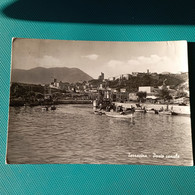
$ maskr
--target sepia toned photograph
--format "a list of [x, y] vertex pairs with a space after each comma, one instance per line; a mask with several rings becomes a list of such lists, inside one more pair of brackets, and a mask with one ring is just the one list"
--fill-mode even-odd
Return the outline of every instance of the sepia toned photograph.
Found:
[[187, 41], [144, 42], [117, 42], [95, 41], [73, 41], [12, 38], [12, 52], [8, 130], [6, 163], [11, 164], [135, 164], [189, 166], [193, 165], [190, 107]]

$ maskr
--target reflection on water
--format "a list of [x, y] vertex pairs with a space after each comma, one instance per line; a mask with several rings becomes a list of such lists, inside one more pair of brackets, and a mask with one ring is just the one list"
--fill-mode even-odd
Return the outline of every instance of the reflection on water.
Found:
[[[8, 153], [7, 155], [8, 163], [43, 163], [90, 164], [152, 164], [175, 165], [190, 165], [192, 162], [191, 127], [190, 117], [182, 116], [166, 116], [151, 114], [135, 113], [134, 123], [128, 119], [121, 119], [113, 118], [103, 115], [94, 115], [90, 105], [58, 105], [57, 110], [53, 111], [42, 111], [40, 107], [26, 107], [10, 108], [8, 143]], [[154, 158], [153, 153], [167, 155], [173, 155], [178, 154], [180, 158]], [[133, 157], [129, 154], [137, 155], [146, 154], [148, 158]]]

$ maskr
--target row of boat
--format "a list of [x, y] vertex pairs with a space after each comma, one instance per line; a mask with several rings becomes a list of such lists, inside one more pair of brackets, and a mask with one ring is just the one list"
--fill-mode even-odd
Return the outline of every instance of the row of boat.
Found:
[[122, 111], [122, 112], [111, 111], [109, 112], [102, 110], [96, 110], [95, 109], [94, 114], [99, 115], [106, 115], [110, 117], [121, 118], [133, 118], [134, 116], [134, 112], [150, 113], [162, 115], [177, 115], [179, 114], [171, 110], [162, 110], [148, 109], [144, 109], [136, 108], [136, 110], [135, 108], [133, 112], [133, 110], [129, 112]]
[[135, 113], [137, 111], [138, 112], [151, 113], [156, 114], [171, 115], [178, 115], [178, 113], [177, 113], [172, 110], [165, 110], [159, 109], [161, 110], [151, 109], [135, 109]]

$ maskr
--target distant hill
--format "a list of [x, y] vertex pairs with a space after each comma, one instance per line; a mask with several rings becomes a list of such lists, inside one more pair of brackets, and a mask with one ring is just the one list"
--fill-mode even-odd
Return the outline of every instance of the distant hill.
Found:
[[12, 70], [11, 79], [12, 82], [31, 83], [34, 84], [47, 84], [51, 83], [52, 80], [53, 82], [53, 78], [56, 78], [58, 82], [59, 81], [73, 83], [80, 81], [87, 81], [93, 79], [93, 78], [81, 70], [77, 68], [69, 68], [65, 67], [61, 68], [48, 68], [39, 67], [28, 70], [18, 69], [14, 69]]
[[158, 74], [160, 75], [153, 77], [155, 76], [148, 75], [133, 77], [133, 76], [128, 80], [121, 80], [120, 82], [116, 80], [114, 81], [109, 81], [109, 87], [118, 89], [125, 88], [127, 91], [132, 92], [137, 92], [138, 88], [141, 86], [151, 86], [155, 87], [162, 86], [164, 81], [165, 81], [166, 85], [170, 86], [172, 88], [176, 88], [183, 83], [188, 83], [188, 75], [186, 74], [181, 75], [179, 74], [166, 74], [168, 75]]

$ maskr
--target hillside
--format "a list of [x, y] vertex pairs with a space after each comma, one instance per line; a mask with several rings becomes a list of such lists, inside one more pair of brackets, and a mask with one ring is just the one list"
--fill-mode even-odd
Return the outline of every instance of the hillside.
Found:
[[132, 77], [128, 80], [125, 79], [120, 81], [117, 80], [108, 82], [109, 87], [118, 89], [122, 88], [126, 88], [128, 92], [137, 92], [139, 86], [150, 86], [157, 87], [162, 85], [164, 80], [166, 84], [172, 88], [175, 88], [183, 83], [187, 81], [187, 76], [183, 77], [180, 77], [182, 76], [178, 74], [178, 75], [173, 74], [165, 75], [159, 74], [158, 77], [154, 77], [147, 75], [146, 75], [142, 77]]
[[52, 80], [53, 82], [53, 78], [55, 78], [59, 81], [72, 83], [80, 81], [87, 81], [92, 79], [93, 78], [81, 70], [77, 68], [69, 68], [65, 67], [61, 68], [47, 68], [37, 67], [39, 68], [34, 68], [29, 70], [15, 69], [12, 70], [11, 79], [12, 82], [28, 83], [37, 84], [46, 84], [51, 83]]

